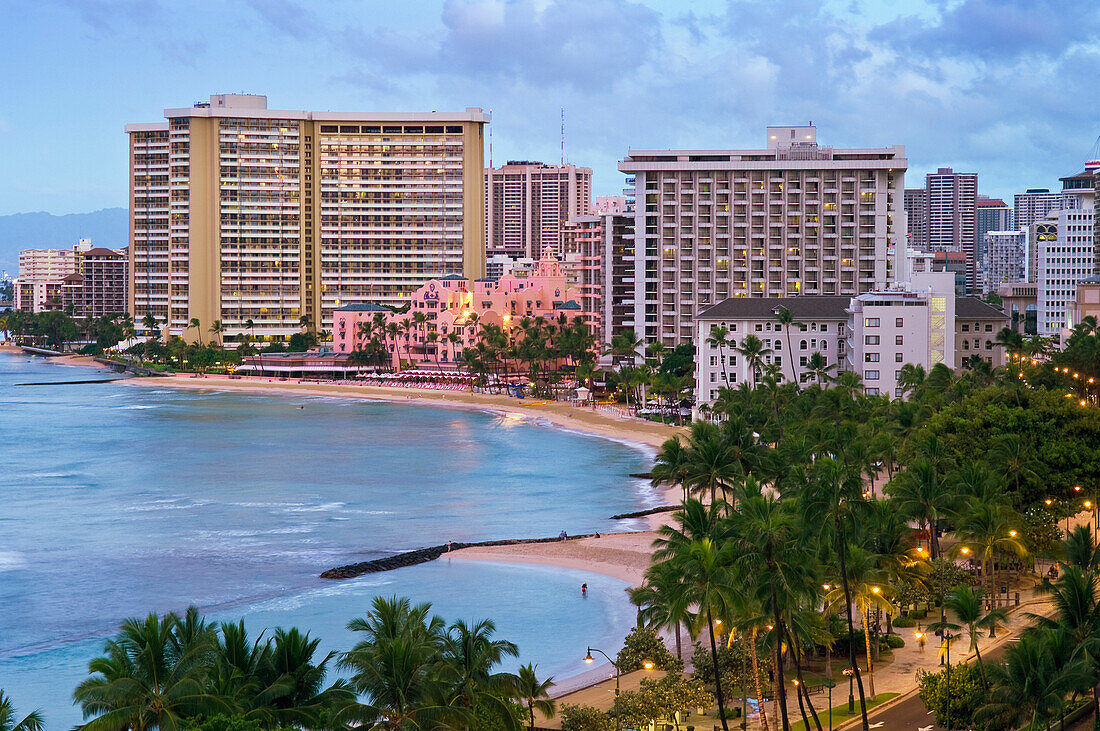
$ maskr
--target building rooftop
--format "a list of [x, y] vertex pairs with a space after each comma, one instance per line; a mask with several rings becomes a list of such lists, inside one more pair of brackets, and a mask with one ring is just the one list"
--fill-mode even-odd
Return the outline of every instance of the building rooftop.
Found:
[[774, 317], [776, 311], [782, 307], [788, 309], [796, 321], [802, 319], [847, 319], [846, 308], [850, 305], [850, 296], [808, 295], [782, 298], [740, 297], [729, 298], [701, 312], [696, 319], [761, 319]]
[[81, 253], [86, 257], [123, 256], [122, 252], [101, 247], [93, 248]]
[[350, 304], [335, 309], [334, 311], [355, 311], [378, 312], [384, 312], [388, 313], [393, 312], [392, 308], [387, 307], [373, 303], [363, 303], [359, 304]]
[[999, 309], [974, 297], [957, 297], [955, 303], [955, 313], [956, 319], [1001, 320], [1007, 320], [1007, 315]]
[[579, 311], [582, 310], [582, 306], [573, 300], [569, 300], [557, 306], [555, 309], [562, 310], [575, 310]]

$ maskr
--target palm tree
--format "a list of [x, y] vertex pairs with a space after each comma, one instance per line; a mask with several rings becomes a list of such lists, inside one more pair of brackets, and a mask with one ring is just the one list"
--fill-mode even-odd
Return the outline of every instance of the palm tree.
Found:
[[788, 634], [789, 611], [809, 595], [818, 582], [811, 574], [812, 556], [804, 536], [800, 531], [794, 501], [782, 501], [773, 495], [765, 495], [754, 478], [747, 477], [738, 493], [739, 509], [729, 517], [735, 537], [733, 542], [737, 573], [744, 587], [771, 616], [775, 633], [775, 659], [776, 683], [782, 728], [789, 728], [786, 705], [786, 686], [783, 663], [783, 643]]
[[794, 326], [799, 326], [803, 323], [796, 321], [788, 308], [781, 305], [774, 312], [774, 316], [776, 321], [785, 331], [787, 346], [787, 357], [790, 362], [791, 370], [791, 381], [797, 385], [796, 369], [796, 365], [794, 361], [795, 355], [792, 349], [790, 329]]
[[655, 457], [653, 466], [650, 472], [651, 485], [655, 487], [662, 485], [679, 486], [683, 492], [683, 499], [687, 500], [687, 488], [686, 481], [690, 476], [689, 465], [692, 453], [683, 444], [678, 436], [669, 439], [664, 442]]
[[16, 722], [15, 711], [11, 699], [0, 689], [0, 731], [43, 731], [44, 725], [40, 711], [36, 710]]
[[991, 666], [989, 672], [992, 688], [991, 701], [976, 714], [976, 720], [982, 721], [997, 717], [1004, 728], [1015, 728], [1026, 722], [1025, 728], [1037, 731], [1064, 711], [1067, 694], [1085, 688], [1093, 680], [1086, 659], [1072, 656], [1072, 641], [1063, 629], [1024, 632], [1019, 642], [1008, 646], [1005, 655], [1006, 663]]
[[740, 474], [737, 464], [731, 460], [731, 451], [719, 428], [714, 424], [702, 421], [692, 424], [690, 433], [687, 463], [684, 467], [684, 486], [690, 492], [700, 494], [709, 491], [710, 501], [715, 503], [717, 490], [721, 489], [724, 498], [728, 487]]
[[92, 676], [79, 684], [73, 694], [74, 700], [81, 705], [86, 721], [80, 728], [86, 731], [145, 731], [150, 728], [173, 729], [181, 726], [184, 717], [199, 714], [233, 713], [233, 708], [227, 701], [211, 693], [203, 681], [214, 647], [212, 640], [213, 634], [190, 609], [186, 623], [173, 613], [159, 617], [152, 613], [144, 620], [130, 619], [123, 623], [118, 635], [106, 643], [104, 656], [92, 660], [88, 665]]
[[152, 333], [151, 337], [157, 337], [159, 334], [159, 330], [160, 324], [156, 317], [151, 313], [147, 313], [142, 319], [142, 325], [144, 328]]
[[366, 702], [353, 711], [348, 711], [339, 719], [369, 724], [368, 728], [402, 731], [406, 729], [429, 727], [438, 720], [455, 715], [438, 696], [438, 685], [435, 679], [440, 668], [442, 643], [445, 632], [443, 620], [431, 614], [430, 604], [411, 605], [408, 598], [376, 597], [365, 617], [352, 620], [347, 626], [350, 631], [363, 633], [364, 638], [339, 659], [338, 665], [351, 673], [350, 682], [355, 691], [366, 696]]
[[636, 361], [638, 350], [642, 345], [643, 341], [637, 338], [635, 331], [632, 329], [626, 329], [612, 336], [610, 346], [606, 352], [613, 356], [613, 362], [619, 365], [625, 363], [634, 364]]
[[244, 322], [244, 327], [248, 329], [251, 336], [255, 340], [254, 330], [255, 324], [253, 319], [249, 318]]
[[975, 653], [984, 686], [989, 687], [978, 641], [984, 631], [989, 631], [992, 636], [997, 626], [1006, 622], [1007, 614], [1005, 608], [997, 608], [986, 612], [983, 607], [981, 593], [970, 586], [962, 585], [955, 589], [944, 601], [945, 607], [954, 613], [959, 624], [945, 623], [932, 623], [928, 629], [934, 633], [944, 629], [955, 632], [965, 629], [970, 640], [970, 649]]
[[196, 317], [191, 319], [189, 323], [188, 328], [192, 328], [196, 331], [199, 342], [200, 348], [203, 344], [202, 337], [202, 331], [201, 324], [200, 320]]
[[1015, 528], [1008, 509], [999, 504], [986, 502], [979, 499], [970, 499], [961, 514], [955, 532], [959, 542], [955, 550], [955, 554], [975, 551], [982, 564], [983, 573], [989, 580], [988, 596], [991, 602], [996, 602], [995, 583], [996, 557], [999, 552], [1007, 551], [1021, 557], [1025, 556], [1027, 552]]
[[829, 372], [836, 369], [836, 364], [830, 364], [825, 356], [819, 352], [816, 351], [809, 356], [807, 363], [807, 368], [812, 374], [814, 380], [824, 388], [830, 379]]
[[1019, 493], [1022, 481], [1036, 482], [1041, 479], [1037, 471], [1042, 468], [1040, 463], [1034, 458], [1031, 445], [1025, 442], [1018, 433], [1006, 433], [998, 436], [991, 446], [989, 454], [989, 460], [992, 465], [999, 467], [1006, 481], [1011, 484], [1014, 491]]
[[771, 349], [764, 347], [763, 343], [758, 337], [753, 334], [749, 334], [742, 339], [741, 344], [734, 349], [745, 358], [748, 367], [752, 376], [752, 385], [755, 390], [758, 375], [766, 356], [771, 354]]
[[692, 618], [689, 609], [682, 601], [684, 594], [680, 585], [680, 576], [665, 563], [658, 563], [650, 566], [641, 585], [627, 590], [631, 600], [639, 609], [638, 613], [639, 623], [660, 629], [669, 628], [674, 631], [677, 658], [683, 660], [681, 629]]
[[938, 521], [950, 510], [954, 495], [948, 483], [937, 470], [931, 460], [922, 459], [892, 479], [885, 489], [902, 514], [915, 520], [921, 528], [929, 531], [931, 559], [939, 557]]
[[706, 344], [711, 347], [719, 349], [719, 358], [722, 368], [722, 372], [723, 382], [728, 389], [729, 381], [726, 365], [727, 365], [724, 350], [730, 344], [728, 338], [729, 332], [728, 328], [717, 325], [713, 325], [706, 340]]
[[[556, 701], [549, 696], [549, 689], [553, 684], [553, 676], [540, 681], [537, 677], [537, 666], [529, 663], [520, 667], [518, 671], [517, 698], [525, 704], [528, 710], [530, 731], [534, 731], [535, 725], [535, 710], [547, 718], [552, 718], [556, 711]], [[27, 731], [37, 731], [31, 729]]]
[[[876, 697], [874, 685], [873, 664], [869, 616], [872, 609], [878, 609], [891, 614], [897, 614], [897, 609], [885, 598], [885, 588], [889, 577], [879, 566], [878, 557], [873, 553], [857, 546], [851, 546], [848, 551], [847, 562], [847, 584], [849, 588], [852, 602], [862, 615], [865, 644], [869, 692], [872, 700]], [[826, 596], [825, 600], [831, 611], [838, 609], [848, 601], [841, 588], [832, 589]]]
[[209, 332], [213, 335], [216, 342], [220, 343], [220, 337], [224, 331], [225, 328], [221, 320], [214, 320], [209, 329]]
[[493, 671], [506, 657], [518, 657], [518, 647], [509, 641], [492, 639], [496, 625], [488, 618], [470, 625], [460, 620], [452, 624], [442, 639], [441, 671], [439, 675], [456, 702], [473, 714], [475, 708], [488, 709], [507, 729], [512, 726], [513, 717], [507, 705], [507, 699], [515, 697], [518, 690], [518, 678], [513, 674]]
[[[679, 576], [681, 595], [677, 601], [684, 606], [694, 607], [694, 624], [707, 628], [715, 679], [721, 677], [715, 633], [715, 620], [731, 616], [736, 578], [731, 567], [736, 557], [734, 543], [726, 540], [720, 517], [721, 506], [713, 503], [707, 507], [697, 500], [689, 499], [680, 510], [673, 514], [673, 524], [661, 526], [655, 541], [654, 563], [664, 563], [666, 568], [656, 570], [674, 572]], [[724, 731], [728, 731], [725, 715], [725, 700], [720, 683], [716, 681], [716, 698]]]

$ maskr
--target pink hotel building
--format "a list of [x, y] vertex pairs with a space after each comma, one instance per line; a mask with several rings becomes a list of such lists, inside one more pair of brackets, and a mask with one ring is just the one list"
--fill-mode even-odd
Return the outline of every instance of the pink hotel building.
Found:
[[[338, 353], [351, 353], [370, 339], [360, 333], [360, 324], [375, 320], [376, 313], [385, 324], [412, 322], [417, 312], [427, 315], [423, 324], [412, 325], [408, 334], [384, 335], [383, 339], [395, 367], [403, 360], [418, 364], [457, 364], [463, 349], [476, 345], [481, 324], [492, 324], [509, 330], [523, 319], [540, 317], [556, 320], [563, 315], [570, 321], [580, 315], [598, 335], [598, 313], [585, 310], [580, 303], [584, 298], [580, 289], [569, 285], [552, 250], [546, 248], [534, 274], [527, 277], [504, 276], [498, 280], [470, 279], [455, 274], [431, 280], [413, 292], [408, 312], [397, 313], [375, 304], [350, 305], [335, 309], [333, 320], [333, 348]], [[455, 342], [449, 337], [453, 334], [459, 335]]]

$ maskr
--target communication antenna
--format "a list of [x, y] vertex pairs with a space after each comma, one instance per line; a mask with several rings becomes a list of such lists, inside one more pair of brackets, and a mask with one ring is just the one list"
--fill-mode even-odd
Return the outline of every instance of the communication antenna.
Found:
[[561, 160], [560, 164], [564, 167], [564, 159], [565, 137], [565, 118], [564, 105], [561, 108]]
[[493, 167], [493, 131], [492, 118], [493, 110], [491, 107], [489, 110], [490, 119], [489, 136], [489, 166], [491, 170]]

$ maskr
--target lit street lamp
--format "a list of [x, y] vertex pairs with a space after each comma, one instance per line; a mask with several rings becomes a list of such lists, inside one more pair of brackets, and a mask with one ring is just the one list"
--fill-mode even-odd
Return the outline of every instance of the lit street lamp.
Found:
[[[615, 695], [617, 700], [620, 694], [620, 669], [617, 663], [613, 660], [603, 651], [595, 648], [588, 647], [586, 656], [584, 660], [586, 664], [592, 664], [594, 661], [592, 654], [593, 650], [604, 656], [615, 669], [615, 679], [616, 680]], [[617, 729], [622, 729], [617, 714], [616, 719], [616, 725]]]
[[855, 708], [854, 699], [854, 689], [853, 684], [855, 672], [853, 668], [850, 667], [843, 670], [843, 674], [849, 678], [849, 688], [848, 711], [849, 716], [854, 715]]

